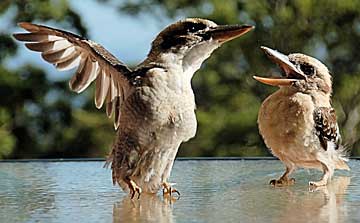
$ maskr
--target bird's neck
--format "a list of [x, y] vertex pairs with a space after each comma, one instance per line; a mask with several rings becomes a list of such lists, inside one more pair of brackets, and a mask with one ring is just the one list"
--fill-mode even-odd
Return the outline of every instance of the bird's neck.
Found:
[[314, 103], [317, 107], [331, 107], [331, 99], [330, 95], [325, 94], [322, 92], [318, 93], [316, 93], [311, 95], [312, 97], [312, 99]]
[[284, 96], [290, 97], [296, 94], [305, 94], [311, 96], [313, 102], [316, 107], [331, 107], [331, 95], [330, 93], [326, 93], [322, 91], [316, 90], [308, 90], [300, 91], [300, 90], [293, 87], [282, 87], [278, 90], [281, 92], [281, 95], [286, 95]]
[[183, 64], [183, 57], [177, 54], [171, 52], [167, 52], [158, 54], [150, 53], [149, 56], [137, 67], [146, 67], [155, 65], [162, 68], [163, 72], [157, 72], [158, 75], [152, 75], [151, 79], [158, 83], [159, 78], [162, 80], [161, 85], [164, 86], [168, 86], [168, 88], [176, 92], [176, 94], [182, 94], [185, 92], [192, 92], [191, 83], [191, 79], [193, 75], [196, 70], [192, 71], [188, 70], [189, 69], [184, 69]]
[[174, 51], [170, 50], [165, 52], [154, 50], [151, 51], [148, 56], [143, 63], [153, 63], [158, 64], [170, 71], [175, 72], [182, 76], [190, 82], [195, 72], [200, 68], [202, 64], [211, 54], [214, 50], [220, 46], [220, 44], [209, 42], [211, 43], [206, 43], [200, 44], [191, 48], [183, 48]]

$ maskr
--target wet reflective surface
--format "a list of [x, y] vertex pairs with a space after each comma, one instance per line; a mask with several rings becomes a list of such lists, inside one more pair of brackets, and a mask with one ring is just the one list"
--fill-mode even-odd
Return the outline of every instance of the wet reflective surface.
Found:
[[296, 185], [284, 188], [274, 188], [268, 185], [269, 180], [276, 178], [282, 174], [283, 168], [279, 160], [242, 160], [193, 161], [176, 161], [172, 174], [172, 181], [177, 183], [176, 187], [182, 194], [181, 199], [172, 201], [163, 198], [160, 193], [156, 196], [142, 195], [140, 200], [130, 200], [128, 195], [116, 187], [112, 186], [110, 170], [102, 168], [104, 162], [39, 162], [17, 163], [0, 163], [0, 222], [359, 222], [360, 216], [360, 161], [350, 160], [351, 172], [336, 171], [334, 179], [328, 186], [312, 191], [307, 186], [308, 180], [316, 180], [321, 177], [321, 173], [317, 171], [298, 170], [294, 175], [296, 179]]

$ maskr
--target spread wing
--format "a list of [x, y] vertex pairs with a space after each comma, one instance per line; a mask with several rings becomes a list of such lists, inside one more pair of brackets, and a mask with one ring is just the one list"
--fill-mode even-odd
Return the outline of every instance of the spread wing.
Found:
[[129, 68], [99, 44], [81, 37], [72, 33], [40, 25], [23, 22], [18, 25], [29, 32], [27, 33], [17, 33], [13, 35], [17, 40], [27, 42], [25, 45], [28, 49], [39, 52], [44, 60], [54, 65], [59, 70], [69, 70], [77, 67], [77, 70], [69, 82], [70, 89], [78, 93], [84, 91], [92, 82], [96, 81], [95, 100], [95, 104], [97, 108], [101, 108], [105, 101], [106, 105], [106, 111], [109, 118], [115, 113], [115, 118], [114, 125], [117, 130], [120, 120], [120, 105], [124, 99], [124, 95], [130, 86], [126, 76], [131, 72]]
[[338, 149], [341, 142], [341, 136], [339, 132], [338, 124], [337, 123], [335, 110], [332, 108], [324, 107], [320, 107], [314, 110], [314, 119], [316, 132], [319, 138], [321, 144], [325, 151], [326, 150], [328, 149], [328, 143], [333, 143], [335, 147], [335, 149]]

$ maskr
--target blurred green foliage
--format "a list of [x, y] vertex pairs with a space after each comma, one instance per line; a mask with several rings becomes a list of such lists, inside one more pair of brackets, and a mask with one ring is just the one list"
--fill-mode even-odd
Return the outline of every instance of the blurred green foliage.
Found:
[[257, 113], [260, 103], [272, 92], [277, 89], [259, 84], [251, 79], [253, 74], [266, 75], [275, 75], [281, 71], [268, 60], [259, 47], [265, 45], [285, 53], [302, 52], [316, 57], [325, 63], [333, 73], [334, 88], [333, 103], [336, 109], [344, 143], [353, 147], [353, 155], [360, 155], [360, 65], [360, 52], [359, 48], [360, 26], [360, 1], [312, 0], [260, 0], [256, 1], [236, 0], [219, 1], [215, 0], [181, 0], [177, 1], [167, 0], [149, 0], [145, 3], [132, 1], [119, 5], [119, 10], [134, 15], [141, 13], [152, 13], [156, 16], [166, 15], [173, 18], [182, 17], [202, 17], [211, 19], [221, 24], [244, 23], [255, 25], [255, 30], [239, 39], [226, 44], [213, 54], [202, 69], [198, 71], [193, 80], [193, 84], [198, 108], [197, 112], [199, 124], [198, 132], [196, 138], [186, 144], [181, 145], [180, 155], [187, 155], [226, 156], [231, 155], [248, 156], [267, 155], [263, 142], [258, 134], [256, 123]]
[[[271, 75], [281, 72], [263, 54], [259, 47], [265, 45], [285, 53], [302, 52], [316, 57], [325, 63], [333, 73], [334, 87], [333, 103], [336, 109], [344, 141], [353, 147], [353, 155], [360, 155], [360, 52], [359, 48], [360, 26], [360, 1], [312, 0], [261, 0], [257, 1], [231, 0], [224, 1], [212, 0], [149, 0], [145, 1], [124, 1], [118, 4], [119, 12], [136, 16], [142, 12], [161, 18], [201, 17], [210, 19], [220, 24], [245, 23], [255, 25], [255, 30], [238, 39], [226, 44], [214, 53], [194, 77], [193, 83], [197, 104], [197, 116], [199, 123], [197, 137], [182, 145], [179, 154], [183, 156], [258, 156], [269, 155], [259, 135], [256, 122], [258, 109], [263, 99], [276, 89], [259, 84], [252, 80], [252, 74]], [[9, 70], [3, 62], [15, 55], [17, 49], [13, 39], [9, 37], [9, 33], [0, 33], [0, 91], [2, 99], [0, 101], [0, 158], [83, 157], [96, 157], [105, 155], [110, 146], [115, 135], [111, 123], [102, 112], [98, 112], [94, 107], [91, 91], [79, 96], [69, 92], [66, 81], [49, 81], [45, 73], [32, 65], [28, 65], [17, 70]], [[0, 15], [15, 7], [15, 14], [12, 18], [12, 26], [18, 21], [28, 21], [55, 22], [86, 36], [86, 30], [78, 14], [70, 8], [67, 0], [8, 1], [0, 2]], [[102, 4], [116, 4], [111, 1], [101, 0]], [[73, 103], [80, 100], [85, 103]]]
[[[113, 131], [111, 122], [95, 109], [89, 106], [91, 98], [89, 94], [78, 96], [68, 90], [67, 81], [50, 81], [44, 71], [31, 64], [12, 70], [6, 67], [6, 59], [11, 59], [17, 53], [17, 46], [10, 34], [3, 31], [0, 35], [0, 93], [1, 97], [0, 104], [0, 158], [40, 158], [71, 157], [84, 157], [103, 156], [107, 151], [113, 139]], [[53, 1], [49, 0], [43, 1], [5, 1], [0, 2], [0, 14], [6, 14], [9, 10], [11, 14], [11, 27], [15, 27], [17, 21], [28, 21], [55, 22], [65, 28], [74, 30], [81, 35], [87, 36], [86, 28], [82, 24], [79, 15], [70, 8], [68, 1], [64, 0]], [[75, 101], [86, 101], [77, 107]]]

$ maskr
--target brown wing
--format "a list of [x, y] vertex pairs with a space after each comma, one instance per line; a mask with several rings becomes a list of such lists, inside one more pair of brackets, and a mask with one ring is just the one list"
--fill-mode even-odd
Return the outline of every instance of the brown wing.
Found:
[[314, 114], [315, 128], [321, 144], [325, 151], [326, 150], [328, 149], [328, 142], [330, 142], [334, 143], [335, 149], [338, 149], [341, 141], [341, 137], [339, 131], [338, 125], [337, 123], [335, 110], [332, 108], [324, 107], [320, 107], [316, 109], [315, 108]]
[[114, 125], [116, 130], [119, 126], [120, 116], [119, 107], [124, 99], [124, 94], [129, 87], [127, 76], [131, 72], [129, 68], [99, 44], [81, 37], [72, 33], [40, 25], [23, 22], [18, 25], [28, 31], [28, 33], [17, 33], [13, 35], [17, 40], [26, 42], [25, 46], [31, 50], [40, 52], [43, 59], [52, 64], [59, 70], [68, 70], [77, 67], [77, 71], [69, 82], [70, 89], [78, 93], [83, 91], [94, 81], [96, 82], [95, 101], [96, 108], [101, 108], [106, 100], [106, 112], [110, 119], [113, 112], [115, 113], [115, 120]]

